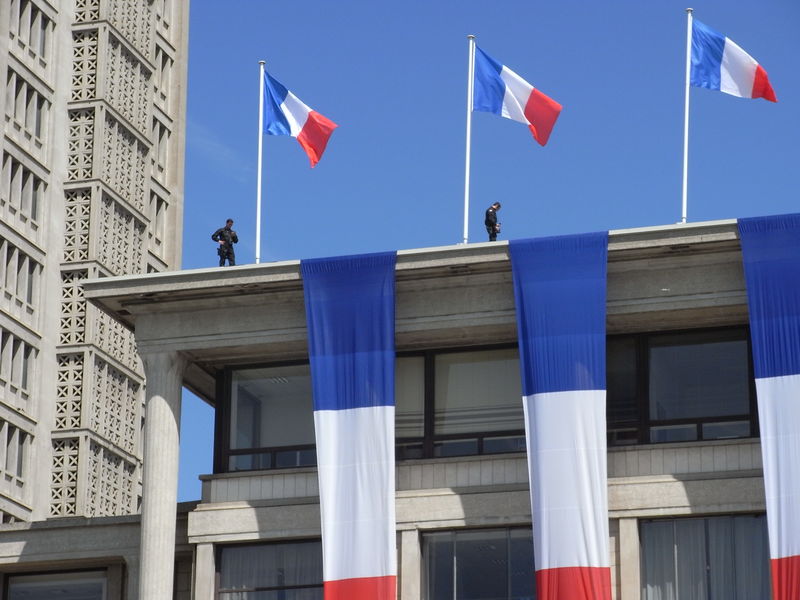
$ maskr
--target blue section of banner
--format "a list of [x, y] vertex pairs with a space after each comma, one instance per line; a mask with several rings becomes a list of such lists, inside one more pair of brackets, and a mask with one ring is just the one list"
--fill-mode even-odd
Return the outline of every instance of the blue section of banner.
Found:
[[691, 60], [690, 81], [693, 86], [715, 90], [720, 90], [721, 72], [721, 66], [725, 43], [725, 37], [711, 28], [694, 19], [692, 25]]
[[505, 84], [499, 76], [503, 66], [478, 47], [476, 47], [475, 62], [473, 100], [473, 111], [483, 111], [501, 115], [503, 101], [506, 89]]
[[314, 410], [338, 410], [367, 407], [394, 405], [394, 374], [395, 274], [396, 252], [300, 261], [303, 276], [312, 382]]
[[281, 106], [289, 91], [279, 82], [265, 72], [265, 77], [264, 128], [264, 132], [271, 135], [291, 135], [289, 124], [281, 108]]
[[605, 357], [606, 285], [608, 232], [527, 240], [509, 241], [516, 308], [523, 395], [576, 390], [605, 390]]
[[755, 377], [761, 378], [800, 374], [800, 214], [784, 215], [742, 219], [738, 220], [747, 291]]

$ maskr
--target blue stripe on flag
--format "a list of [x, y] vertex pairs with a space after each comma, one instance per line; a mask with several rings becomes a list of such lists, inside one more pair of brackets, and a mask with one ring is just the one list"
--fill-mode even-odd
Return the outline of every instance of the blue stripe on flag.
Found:
[[509, 241], [517, 318], [523, 396], [541, 393], [580, 390], [605, 390], [605, 328], [606, 312], [607, 232], [527, 240]]
[[742, 219], [738, 220], [748, 299], [753, 358], [756, 378], [762, 378], [800, 374], [800, 214], [784, 215]]
[[699, 21], [693, 19], [691, 50], [691, 61], [690, 82], [693, 86], [715, 90], [720, 90], [721, 68], [723, 54], [725, 43], [725, 37]]
[[395, 274], [396, 252], [302, 260], [301, 271], [303, 277], [312, 379], [314, 410], [333, 410], [394, 405], [394, 360]]
[[500, 76], [503, 66], [476, 46], [473, 100], [473, 110], [493, 113], [498, 115], [502, 115], [502, 105], [506, 89], [505, 84]]
[[265, 72], [264, 132], [271, 135], [291, 135], [289, 124], [281, 109], [281, 105], [288, 94], [288, 90], [279, 82]]

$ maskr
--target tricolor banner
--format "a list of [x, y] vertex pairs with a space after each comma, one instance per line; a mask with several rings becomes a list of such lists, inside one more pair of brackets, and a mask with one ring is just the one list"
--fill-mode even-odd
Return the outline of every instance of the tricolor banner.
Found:
[[749, 309], [750, 328], [758, 405], [770, 553], [773, 596], [774, 600], [797, 600], [800, 596], [800, 214], [744, 219], [738, 221], [742, 250]]
[[304, 286], [312, 382], [319, 479], [322, 536], [324, 600], [394, 600], [396, 594], [395, 453], [394, 417], [395, 413], [394, 386], [395, 353], [394, 338], [396, 252], [301, 261]]
[[560, 104], [544, 94], [506, 66], [501, 64], [476, 46], [473, 103], [473, 110], [488, 112], [526, 124], [537, 142], [542, 146], [546, 144], [562, 108]]
[[766, 72], [756, 60], [730, 39], [697, 20], [692, 20], [691, 67], [690, 81], [693, 86], [715, 90], [743, 98], [762, 98], [774, 102], [778, 102]]
[[329, 139], [333, 131], [338, 125], [321, 114], [311, 109], [278, 81], [265, 72], [264, 83], [264, 132], [270, 135], [286, 135], [296, 138], [307, 154], [312, 168], [318, 163], [327, 145]]
[[526, 240], [513, 240], [509, 242], [515, 297], [529, 467], [537, 591], [539, 600], [611, 600], [607, 495], [605, 351], [607, 232], [593, 234]]

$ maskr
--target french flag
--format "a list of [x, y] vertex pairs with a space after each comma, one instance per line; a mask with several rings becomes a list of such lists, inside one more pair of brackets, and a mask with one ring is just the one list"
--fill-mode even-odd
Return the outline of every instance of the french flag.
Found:
[[307, 321], [317, 450], [322, 538], [324, 600], [395, 600], [397, 571], [395, 505], [395, 401], [394, 396], [395, 374], [395, 274], [396, 252], [301, 261]]
[[752, 351], [758, 407], [773, 594], [773, 600], [797, 600], [800, 596], [800, 214], [738, 219], [748, 300]]
[[770, 84], [766, 71], [747, 53], [730, 39], [697, 20], [693, 20], [692, 27], [690, 82], [693, 86], [721, 91], [736, 96], [746, 98], [762, 98], [774, 102], [778, 102]]
[[535, 88], [512, 70], [496, 61], [476, 46], [473, 103], [473, 110], [488, 112], [528, 125], [536, 141], [543, 146], [547, 143], [554, 125], [562, 109], [561, 105]]
[[312, 168], [318, 163], [325, 149], [332, 132], [338, 125], [319, 113], [311, 109], [279, 82], [265, 72], [264, 87], [265, 96], [264, 111], [264, 123], [265, 133], [272, 135], [288, 135], [297, 139], [309, 157]]
[[527, 240], [509, 241], [517, 321], [532, 510], [534, 551], [538, 600], [611, 600], [607, 487], [605, 318], [608, 232]]

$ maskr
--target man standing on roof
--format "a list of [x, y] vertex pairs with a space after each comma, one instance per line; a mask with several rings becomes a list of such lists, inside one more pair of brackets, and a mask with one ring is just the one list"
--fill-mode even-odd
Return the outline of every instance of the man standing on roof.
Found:
[[212, 234], [211, 239], [219, 244], [217, 252], [219, 257], [219, 267], [225, 266], [225, 261], [227, 258], [229, 266], [235, 266], [235, 254], [233, 244], [238, 243], [238, 237], [236, 233], [232, 228], [234, 221], [228, 218], [224, 227], [218, 229]]
[[489, 235], [489, 241], [496, 241], [500, 228], [500, 224], [497, 220], [497, 212], [501, 207], [501, 202], [495, 202], [486, 210], [485, 217], [485, 224], [487, 232]]

